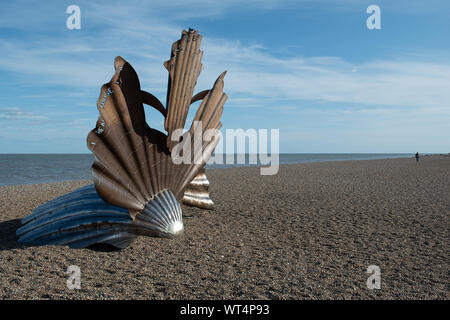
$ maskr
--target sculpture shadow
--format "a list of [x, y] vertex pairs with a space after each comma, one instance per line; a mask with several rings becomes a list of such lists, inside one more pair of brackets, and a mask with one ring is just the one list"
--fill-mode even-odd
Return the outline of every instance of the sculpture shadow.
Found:
[[21, 226], [21, 219], [14, 219], [0, 222], [0, 251], [7, 250], [22, 248], [27, 247], [17, 242], [18, 238], [16, 234], [16, 230]]
[[86, 247], [86, 248], [93, 251], [100, 252], [117, 252], [123, 250], [112, 245], [104, 243], [96, 243]]

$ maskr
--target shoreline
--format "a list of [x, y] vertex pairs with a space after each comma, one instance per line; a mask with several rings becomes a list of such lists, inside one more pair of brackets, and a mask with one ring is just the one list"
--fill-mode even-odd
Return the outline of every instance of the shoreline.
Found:
[[[387, 158], [366, 159], [344, 160], [324, 160], [303, 162], [285, 163], [279, 164], [280, 167], [284, 166], [295, 165], [307, 164], [314, 163], [323, 163], [342, 162], [365, 161], [385, 160], [406, 159], [415, 158], [412, 154], [411, 156], [406, 156]], [[0, 184], [0, 189], [3, 187], [14, 187], [33, 185], [42, 185], [56, 183], [65, 183], [76, 182], [93, 181], [89, 179], [69, 179], [67, 180], [49, 181], [37, 183], [8, 184], [4, 185]], [[228, 167], [218, 167], [210, 168], [206, 167], [206, 171], [230, 169], [241, 168], [255, 167], [259, 168], [263, 167], [267, 167], [269, 165], [255, 164], [235, 164]], [[425, 154], [420, 157], [449, 157], [449, 155], [443, 154]], [[42, 155], [47, 155], [46, 153]], [[223, 165], [226, 166], [226, 164]]]
[[[448, 240], [447, 223], [450, 213], [449, 180], [450, 160], [448, 156], [423, 156], [418, 163], [412, 158], [315, 162], [280, 165], [279, 174], [272, 176], [261, 176], [257, 166], [207, 170], [211, 195], [216, 209], [208, 211], [182, 205], [186, 233], [178, 240], [140, 237], [128, 247], [120, 251], [73, 249], [59, 246], [27, 247], [18, 244], [15, 231], [23, 218], [39, 205], [91, 182], [86, 180], [0, 187], [0, 298], [5, 299], [449, 299], [447, 251]], [[381, 270], [381, 290], [369, 290], [366, 285], [368, 265], [378, 265]], [[69, 290], [66, 286], [68, 265], [78, 265], [81, 271], [81, 290]]]

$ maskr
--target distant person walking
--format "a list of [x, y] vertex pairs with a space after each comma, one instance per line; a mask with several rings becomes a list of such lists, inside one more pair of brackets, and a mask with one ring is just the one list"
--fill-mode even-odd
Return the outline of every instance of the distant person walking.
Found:
[[415, 155], [416, 161], [417, 162], [419, 162], [419, 154], [417, 151]]

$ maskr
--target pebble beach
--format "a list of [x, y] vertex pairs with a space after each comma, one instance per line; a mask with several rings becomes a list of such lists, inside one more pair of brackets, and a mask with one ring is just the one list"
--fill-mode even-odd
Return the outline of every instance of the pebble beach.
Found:
[[[423, 156], [417, 164], [414, 158], [309, 163], [282, 165], [275, 176], [261, 176], [259, 167], [247, 167], [207, 170], [211, 196], [216, 206], [212, 211], [183, 206], [185, 233], [179, 240], [140, 237], [124, 250], [112, 250], [106, 247], [79, 249], [57, 246], [29, 247], [18, 244], [15, 231], [20, 225], [20, 220], [42, 203], [93, 182], [89, 180], [0, 187], [0, 299], [450, 299], [448, 258], [450, 199], [450, 156]], [[67, 286], [67, 267], [77, 265], [81, 272], [81, 288], [70, 290]], [[367, 268], [372, 265], [379, 266], [381, 273], [381, 289], [369, 289]]]

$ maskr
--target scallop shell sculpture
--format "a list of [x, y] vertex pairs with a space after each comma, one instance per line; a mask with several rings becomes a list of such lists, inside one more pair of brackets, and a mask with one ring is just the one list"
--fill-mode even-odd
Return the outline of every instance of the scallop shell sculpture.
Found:
[[[100, 114], [95, 128], [88, 134], [87, 145], [95, 156], [92, 171], [94, 183], [43, 204], [22, 220], [22, 226], [16, 231], [20, 243], [31, 245], [67, 245], [73, 248], [82, 248], [98, 243], [105, 243], [121, 248], [128, 246], [138, 235], [174, 238], [184, 233], [180, 202], [211, 209], [213, 204], [207, 192], [209, 183], [204, 174], [204, 167], [220, 139], [216, 135], [207, 141], [200, 139], [201, 148], [195, 148], [194, 133], [201, 129], [201, 138], [208, 129], [219, 129], [221, 125], [220, 119], [227, 96], [223, 91], [223, 81], [226, 71], [219, 76], [211, 90], [205, 90], [193, 96], [194, 88], [202, 67], [201, 63], [202, 53], [200, 46], [202, 37], [196, 30], [182, 31], [182, 37], [172, 45], [171, 58], [164, 64], [169, 72], [167, 99], [167, 110], [154, 95], [141, 90], [138, 76], [130, 64], [120, 57], [114, 59], [115, 72], [110, 82], [102, 86], [97, 106]], [[165, 128], [169, 134], [150, 128], [146, 122], [143, 104], [149, 105], [160, 111], [165, 118]], [[184, 128], [190, 104], [202, 100], [189, 130], [179, 140], [170, 139], [175, 130]], [[174, 162], [172, 157], [173, 149], [177, 144], [191, 151], [190, 161]]]
[[214, 204], [212, 200], [210, 199], [208, 190], [209, 188], [209, 182], [207, 178], [205, 172], [204, 167], [194, 179], [193, 179], [185, 190], [182, 202], [187, 205], [194, 206], [208, 210], [213, 209]]

